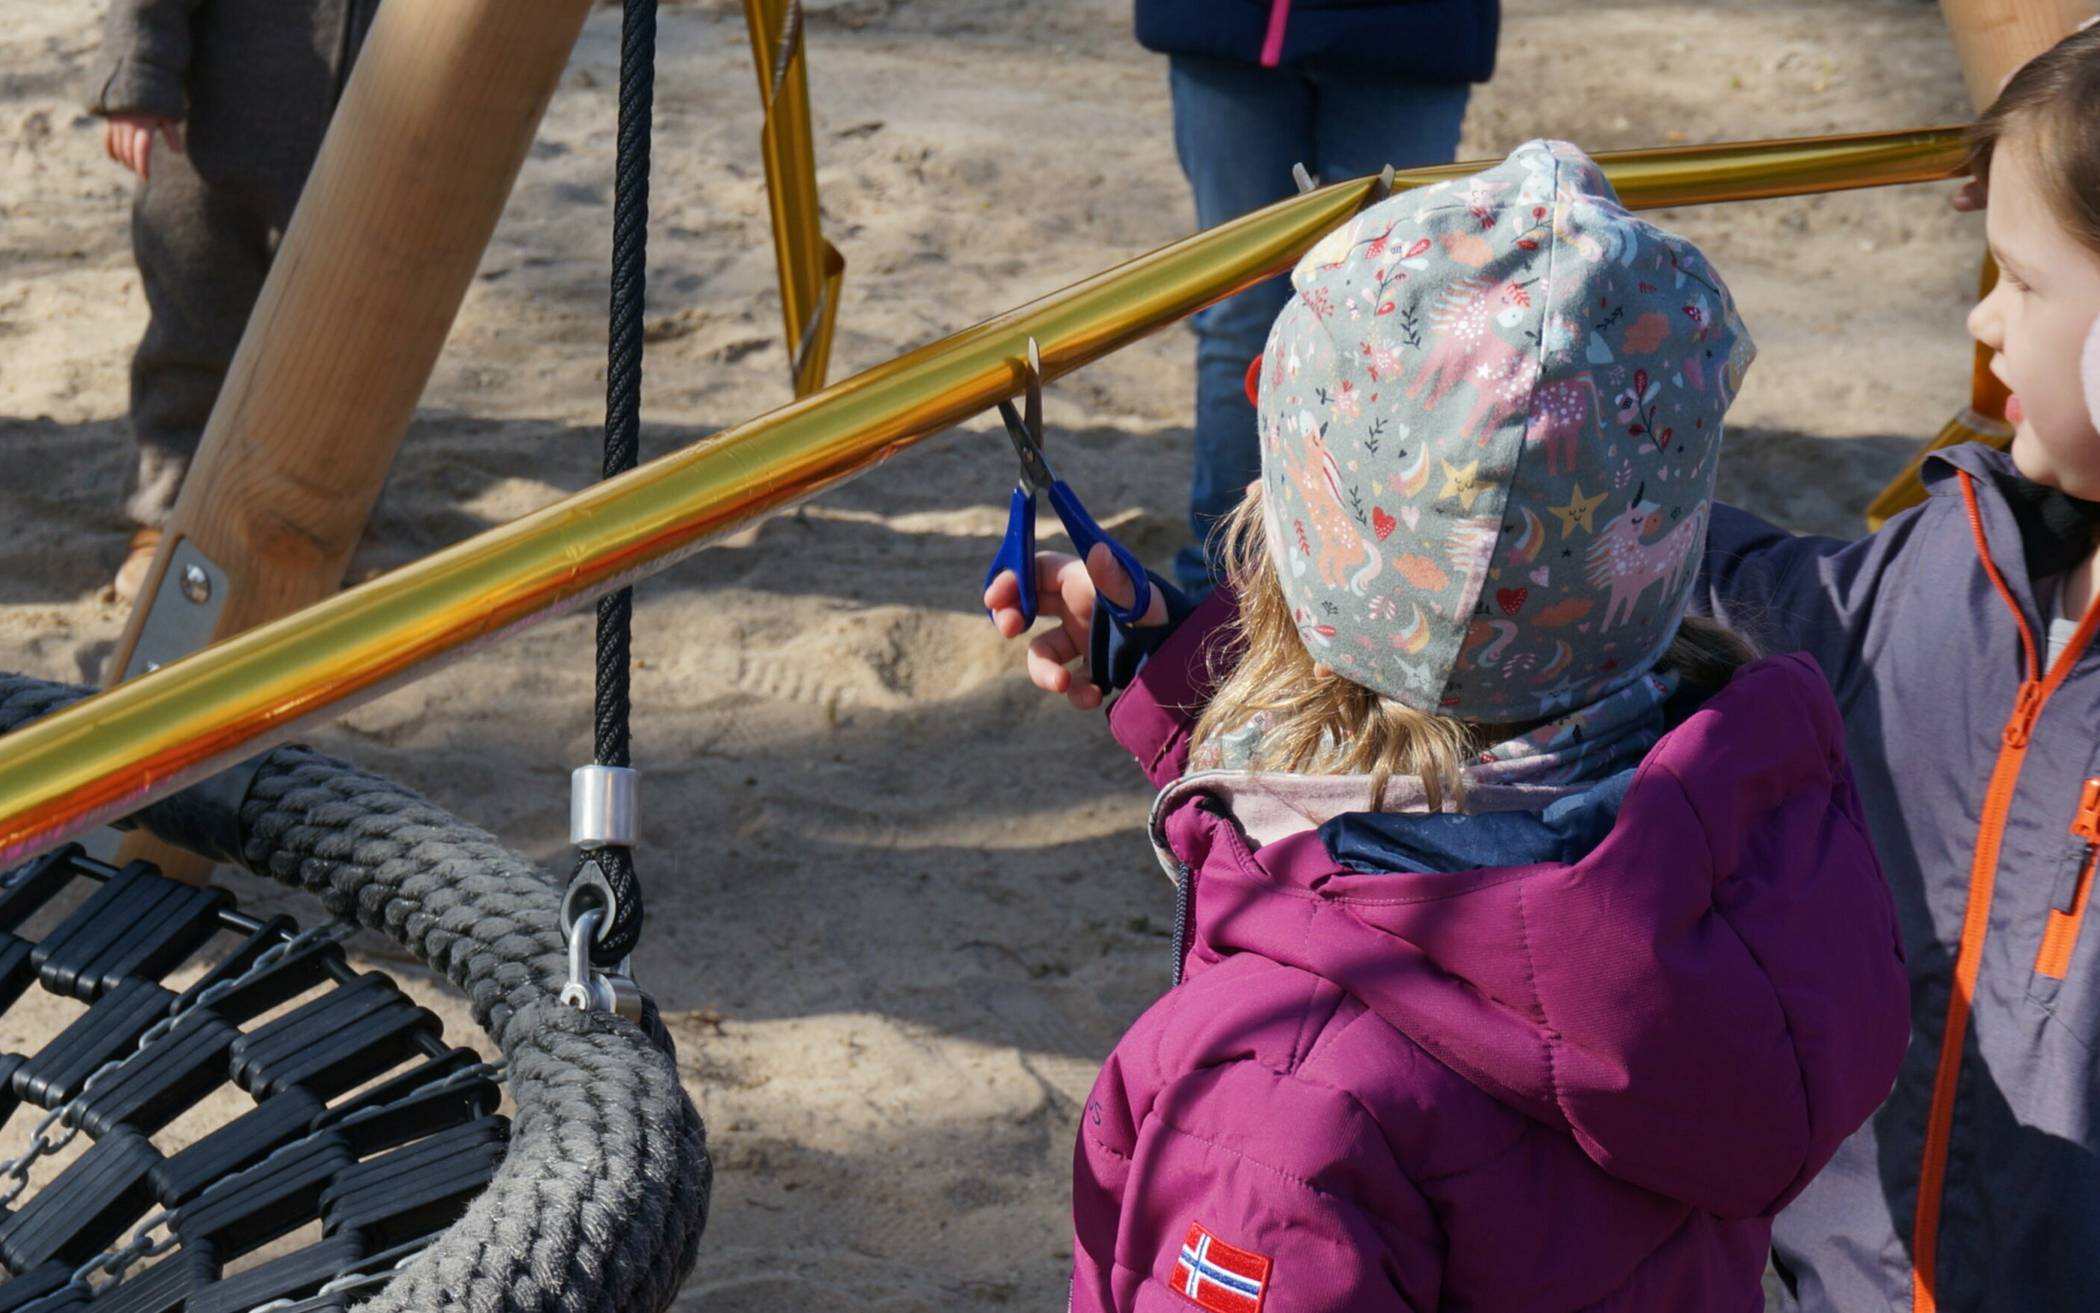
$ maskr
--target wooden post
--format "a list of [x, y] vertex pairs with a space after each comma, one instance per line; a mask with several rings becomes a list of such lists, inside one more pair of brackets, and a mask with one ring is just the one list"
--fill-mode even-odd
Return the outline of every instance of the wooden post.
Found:
[[[1940, 0], [1974, 108], [1980, 113], [1994, 101], [2005, 79], [2025, 62], [2054, 44], [2093, 14], [2092, 0]], [[1980, 440], [2003, 449], [2011, 443], [2013, 431], [2003, 418], [2008, 391], [1989, 369], [1993, 353], [1979, 342], [1973, 351], [1971, 403], [1921, 446], [1907, 465], [1869, 502], [1864, 515], [1868, 530], [1878, 530], [1888, 518], [1923, 501], [1926, 496], [1918, 474], [1927, 455], [1948, 446]], [[1982, 260], [1981, 293], [1987, 295], [1996, 279], [1996, 270], [1987, 253]]]
[[1972, 102], [1979, 113], [1996, 98], [2003, 80], [2017, 68], [2074, 30], [2079, 24], [2095, 14], [2093, 0], [1940, 0], [1941, 8], [1950, 29]]
[[[222, 387], [197, 454], [108, 672], [111, 682], [303, 606], [336, 590], [590, 7], [590, 0], [445, 0], [381, 4]], [[134, 837], [123, 855], [151, 857], [182, 877], [202, 881], [210, 867], [174, 850]], [[181, 568], [165, 589], [162, 580], [179, 555]]]

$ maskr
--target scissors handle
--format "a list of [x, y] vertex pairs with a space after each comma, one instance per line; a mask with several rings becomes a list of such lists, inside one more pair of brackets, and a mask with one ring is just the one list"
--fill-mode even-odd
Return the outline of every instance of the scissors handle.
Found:
[[1011, 570], [1017, 578], [1019, 607], [1025, 628], [1033, 624], [1038, 614], [1038, 598], [1035, 567], [1036, 543], [1036, 519], [1035, 496], [1028, 488], [1017, 485], [1011, 494], [1008, 525], [1004, 537], [983, 582], [987, 590], [1001, 572]]
[[1062, 479], [1051, 481], [1046, 495], [1073, 542], [1077, 553], [1083, 561], [1096, 543], [1104, 544], [1132, 584], [1134, 592], [1132, 603], [1126, 607], [1118, 605], [1104, 594], [1097, 595], [1097, 605], [1119, 622], [1132, 625], [1144, 617], [1151, 603], [1151, 586], [1148, 574], [1132, 553], [1099, 527], [1066, 483]]

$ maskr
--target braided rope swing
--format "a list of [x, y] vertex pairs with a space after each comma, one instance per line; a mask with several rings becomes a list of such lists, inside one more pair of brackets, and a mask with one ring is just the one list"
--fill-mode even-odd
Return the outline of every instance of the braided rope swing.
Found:
[[[559, 891], [544, 875], [486, 833], [453, 818], [409, 789], [302, 747], [287, 746], [262, 757], [238, 803], [219, 801], [205, 785], [147, 809], [132, 820], [161, 837], [317, 895], [330, 915], [382, 933], [464, 991], [474, 1016], [506, 1060], [515, 1113], [503, 1158], [484, 1191], [359, 1310], [394, 1313], [445, 1307], [542, 1313], [625, 1313], [666, 1308], [696, 1259], [713, 1176], [700, 1119], [680, 1085], [668, 1037], [646, 999], [641, 1025], [564, 1005], [558, 998], [568, 974], [558, 915]], [[0, 675], [0, 735], [94, 691], [12, 675]], [[20, 1304], [0, 1284], [0, 1309], [115, 1308], [140, 1279], [67, 1303], [68, 1291]], [[348, 1286], [279, 1309], [343, 1309]]]

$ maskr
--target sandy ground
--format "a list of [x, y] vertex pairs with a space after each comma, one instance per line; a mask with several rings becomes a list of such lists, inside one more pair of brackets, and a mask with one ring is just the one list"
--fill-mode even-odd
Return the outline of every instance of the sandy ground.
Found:
[[[1068, 1169], [1075, 1114], [1102, 1054], [1167, 981], [1171, 898], [1143, 843], [1144, 783], [1096, 723], [1034, 694], [973, 603], [1013, 476], [1005, 441], [979, 422], [644, 584], [637, 619], [635, 684], [651, 917], [638, 971], [672, 1018], [688, 1087], [709, 1122], [720, 1177], [704, 1255], [678, 1307], [741, 1310], [1058, 1307], [1069, 1263]], [[809, 0], [816, 142], [827, 229], [849, 261], [832, 377], [844, 376], [1185, 234], [1192, 212], [1172, 152], [1163, 62], [1130, 41], [1127, 6], [1110, 0]], [[99, 31], [84, 7], [0, 0], [0, 666], [71, 680], [95, 675], [124, 619], [105, 588], [126, 536], [114, 512], [127, 463], [126, 360], [145, 318], [126, 233], [129, 186], [74, 103]], [[1679, 212], [1665, 219], [1703, 243], [1732, 283], [1763, 353], [1735, 409], [1726, 494], [1802, 529], [1850, 533], [1866, 496], [1966, 398], [1964, 314], [1981, 246], [1980, 221], [1951, 214], [1937, 186]], [[435, 375], [354, 575], [387, 569], [582, 486], [597, 465], [618, 14], [592, 17]], [[1492, 156], [1535, 134], [1564, 135], [1592, 149], [1934, 124], [1961, 118], [1966, 106], [1937, 7], [1914, 0], [1742, 4], [1510, 1], [1498, 77], [1473, 100], [1463, 154]], [[692, 442], [787, 400], [750, 55], [737, 4], [707, 0], [665, 10], [658, 88], [645, 453]], [[313, 734], [320, 746], [406, 781], [550, 865], [564, 860], [567, 769], [588, 757], [589, 623], [576, 615], [504, 642]], [[1190, 412], [1191, 339], [1170, 330], [1060, 382], [1048, 399], [1053, 451], [1100, 518], [1157, 562], [1178, 543]]]

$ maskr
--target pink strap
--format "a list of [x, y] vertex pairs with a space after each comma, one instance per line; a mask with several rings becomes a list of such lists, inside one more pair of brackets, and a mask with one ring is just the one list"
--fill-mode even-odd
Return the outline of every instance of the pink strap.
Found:
[[1279, 63], [1290, 6], [1290, 0], [1272, 0], [1269, 21], [1260, 59], [1261, 66], [1276, 67]]

